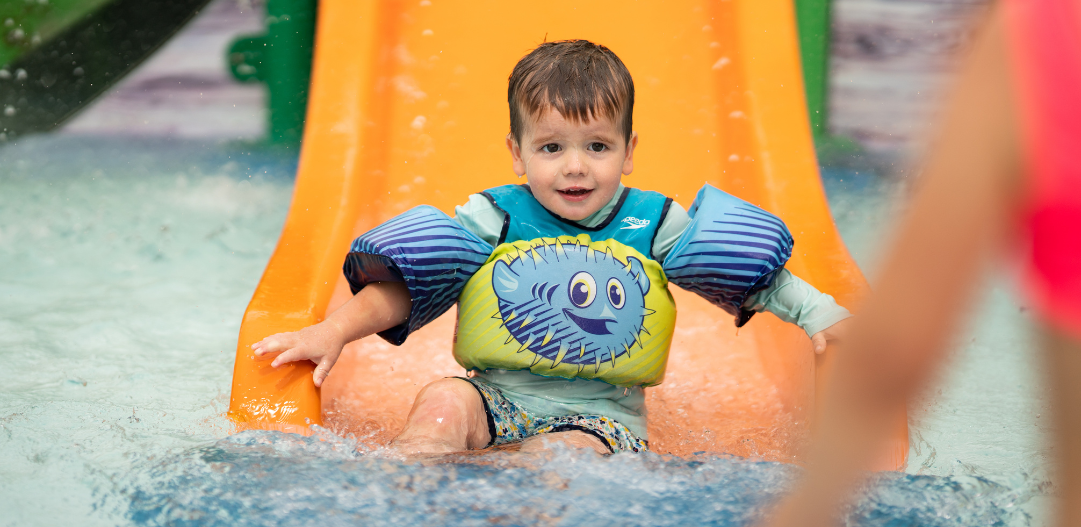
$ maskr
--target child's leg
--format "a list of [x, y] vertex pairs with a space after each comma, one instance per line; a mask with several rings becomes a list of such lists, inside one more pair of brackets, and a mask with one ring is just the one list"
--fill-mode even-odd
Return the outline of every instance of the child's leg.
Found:
[[448, 378], [431, 383], [424, 387], [416, 398], [404, 429], [391, 443], [390, 447], [410, 453], [446, 453], [486, 447], [491, 441], [484, 404], [477, 389], [463, 379]]
[[576, 430], [569, 431], [548, 433], [529, 437], [522, 442], [519, 452], [535, 452], [548, 450], [548, 445], [552, 443], [559, 443], [575, 449], [593, 449], [596, 453], [604, 455], [611, 453], [609, 449], [602, 441], [592, 434]]

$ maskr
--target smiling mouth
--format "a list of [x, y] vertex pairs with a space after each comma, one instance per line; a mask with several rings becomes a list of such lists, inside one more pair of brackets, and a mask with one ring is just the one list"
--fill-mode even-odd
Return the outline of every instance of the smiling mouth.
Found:
[[564, 307], [563, 312], [567, 317], [584, 331], [591, 334], [598, 335], [607, 335], [611, 333], [605, 325], [609, 322], [616, 322], [612, 320], [602, 319], [595, 319], [577, 316], [568, 309]]
[[576, 187], [556, 191], [566, 199], [573, 201], [579, 201], [583, 200], [593, 192], [593, 189], [589, 189]]

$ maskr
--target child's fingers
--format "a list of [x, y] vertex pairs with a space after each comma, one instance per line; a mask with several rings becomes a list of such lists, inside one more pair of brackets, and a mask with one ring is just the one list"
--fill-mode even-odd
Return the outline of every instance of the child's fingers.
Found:
[[315, 356], [303, 347], [294, 347], [281, 353], [275, 358], [271, 364], [272, 367], [276, 368], [282, 365], [292, 362], [310, 359]]
[[335, 361], [328, 355], [318, 364], [313, 374], [314, 385], [320, 388], [323, 382], [329, 374], [332, 367]]
[[271, 353], [280, 353], [296, 346], [296, 339], [293, 333], [280, 333], [269, 336], [258, 342], [252, 345], [253, 352], [257, 356], [262, 356]]
[[812, 336], [812, 345], [815, 353], [820, 354], [825, 352], [827, 347], [827, 340], [823, 332], [819, 332]]

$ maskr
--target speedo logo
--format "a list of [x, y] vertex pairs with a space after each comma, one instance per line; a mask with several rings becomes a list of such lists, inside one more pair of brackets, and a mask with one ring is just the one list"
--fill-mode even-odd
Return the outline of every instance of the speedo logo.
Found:
[[620, 229], [638, 229], [646, 227], [650, 224], [650, 220], [639, 219], [632, 217], [627, 217], [622, 220], [622, 223], [627, 224], [624, 226]]

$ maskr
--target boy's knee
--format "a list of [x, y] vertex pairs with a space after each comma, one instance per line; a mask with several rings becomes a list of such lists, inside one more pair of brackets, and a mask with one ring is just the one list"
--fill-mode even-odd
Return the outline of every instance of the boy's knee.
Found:
[[[431, 443], [423, 451], [449, 451], [483, 447], [490, 441], [483, 402], [477, 390], [467, 381], [452, 378], [439, 380], [427, 385], [418, 393], [406, 427], [395, 441]], [[439, 449], [431, 446], [437, 444]]]
[[417, 395], [415, 405], [417, 409], [423, 408], [427, 411], [434, 411], [447, 414], [447, 417], [472, 417], [479, 412], [483, 414], [483, 403], [477, 390], [467, 381], [454, 378], [447, 378], [427, 384]]

